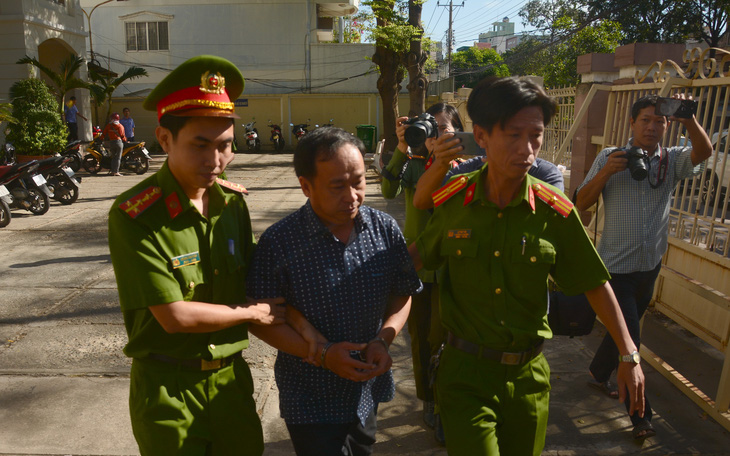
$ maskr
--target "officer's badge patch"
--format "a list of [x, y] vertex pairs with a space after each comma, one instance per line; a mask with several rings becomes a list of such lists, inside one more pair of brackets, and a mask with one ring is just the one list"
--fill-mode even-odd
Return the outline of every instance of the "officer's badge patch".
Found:
[[200, 255], [198, 251], [178, 256], [171, 259], [172, 268], [175, 269], [185, 266], [195, 264], [200, 262]]
[[465, 206], [469, 204], [473, 199], [475, 195], [476, 182], [472, 184], [472, 185], [468, 187], [466, 193], [463, 205]]
[[182, 212], [182, 209], [177, 193], [173, 192], [165, 198], [165, 202], [171, 219], [173, 219]]
[[162, 196], [162, 191], [161, 187], [151, 186], [118, 206], [127, 213], [131, 218], [135, 219]]
[[572, 210], [573, 206], [572, 202], [559, 192], [549, 188], [547, 186], [539, 184], [533, 184], [531, 188], [534, 192], [535, 196], [547, 204], [564, 217], [568, 216]]
[[454, 230], [449, 230], [447, 234], [447, 238], [452, 239], [470, 239], [471, 237], [471, 229], [458, 229]]
[[220, 178], [216, 178], [216, 182], [221, 186], [235, 191], [243, 194], [248, 195], [248, 193], [247, 189], [243, 186], [242, 185], [227, 181]]

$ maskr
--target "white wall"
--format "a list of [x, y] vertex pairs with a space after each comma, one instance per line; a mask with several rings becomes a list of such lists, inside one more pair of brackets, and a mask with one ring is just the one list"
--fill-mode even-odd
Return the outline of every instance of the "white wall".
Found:
[[[232, 0], [193, 1], [189, 0], [130, 0], [122, 2], [113, 2], [97, 8], [92, 15], [93, 47], [98, 60], [104, 67], [108, 63], [113, 71], [120, 73], [129, 65], [144, 66], [151, 75], [123, 85], [114, 96], [124, 96], [154, 87], [170, 70], [189, 58], [203, 54], [213, 54], [227, 58], [239, 67], [246, 79], [245, 94], [276, 94], [313, 91], [319, 93], [341, 93], [376, 92], [377, 75], [330, 84], [335, 81], [363, 73], [372, 66], [367, 58], [373, 55], [374, 46], [359, 44], [316, 44], [316, 2], [304, 0], [274, 0], [270, 1]], [[124, 20], [142, 22], [160, 20], [169, 22], [169, 51], [126, 52]], [[81, 0], [82, 5], [92, 7], [97, 0]]]

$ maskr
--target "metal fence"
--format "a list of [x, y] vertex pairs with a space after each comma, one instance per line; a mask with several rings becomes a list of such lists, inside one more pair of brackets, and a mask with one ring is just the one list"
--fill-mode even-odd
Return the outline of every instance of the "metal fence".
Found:
[[[572, 136], [568, 138], [568, 133], [574, 121], [575, 115], [575, 101], [576, 87], [567, 86], [558, 88], [548, 89], [547, 93], [558, 102], [558, 108], [556, 114], [550, 124], [546, 126], [544, 134], [542, 149], [540, 153], [540, 157], [557, 165], [563, 165], [570, 169], [572, 144]], [[560, 146], [567, 140], [568, 141], [566, 153], [559, 155]]]

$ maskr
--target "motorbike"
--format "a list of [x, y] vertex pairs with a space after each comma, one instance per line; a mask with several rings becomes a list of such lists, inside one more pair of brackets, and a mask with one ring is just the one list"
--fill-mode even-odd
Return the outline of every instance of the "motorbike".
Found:
[[244, 124], [247, 148], [249, 151], [253, 150], [260, 151], [261, 146], [261, 142], [258, 134], [258, 130], [254, 126], [256, 122], [253, 119], [250, 123]]
[[281, 131], [281, 127], [277, 124], [273, 124], [270, 119], [267, 124], [271, 129], [271, 134], [270, 141], [273, 143], [275, 151], [279, 152], [283, 150], [285, 146], [285, 142]]
[[[143, 174], [148, 171], [149, 167], [150, 155], [145, 147], [145, 142], [131, 142], [124, 143], [122, 153], [120, 165], [120, 170], [124, 169], [135, 172], [137, 174]], [[83, 158], [82, 167], [91, 174], [97, 174], [102, 168], [111, 169], [111, 162], [112, 158], [111, 154], [103, 145], [101, 134], [95, 135], [94, 139], [86, 149], [87, 154]]]
[[329, 123], [323, 124], [322, 123], [321, 127], [330, 127], [334, 126], [334, 122], [333, 124], [334, 119], [330, 118], [332, 119], [329, 119]]
[[9, 191], [4, 185], [0, 184], [0, 228], [7, 226], [11, 220], [10, 204], [12, 204], [12, 198]]
[[292, 132], [296, 137], [298, 142], [307, 132], [308, 134], [308, 129], [310, 120], [308, 118], [307, 123], [300, 124], [296, 124], [290, 123], [290, 125], [292, 128]]
[[47, 181], [46, 185], [52, 193], [52, 198], [58, 201], [62, 204], [68, 205], [73, 203], [78, 200], [80, 183], [81, 179], [75, 177], [74, 171], [69, 167], [72, 161], [72, 157], [62, 156], [45, 159], [39, 162], [39, 171]]
[[80, 139], [67, 143], [65, 150], [61, 154], [61, 155], [70, 157], [71, 159], [68, 164], [69, 168], [74, 172], [77, 172], [81, 169], [83, 157], [80, 150], [81, 143]]
[[[0, 198], [10, 207], [28, 210], [35, 215], [42, 215], [48, 212], [50, 206], [49, 199], [52, 194], [46, 185], [46, 180], [42, 175], [37, 173], [39, 165], [37, 161], [32, 161], [27, 163], [6, 165], [0, 166], [0, 185], [5, 188], [8, 193]], [[9, 210], [6, 224], [4, 219], [0, 224], [4, 223], [7, 225], [10, 221]]]
[[[79, 192], [80, 178], [77, 179], [73, 171], [68, 165], [74, 160], [71, 156], [66, 156], [57, 154], [57, 156], [38, 161], [38, 166], [37, 173], [43, 176], [46, 181], [46, 186], [51, 193], [49, 196], [66, 205], [71, 204], [78, 199]], [[14, 149], [11, 144], [5, 144], [5, 165], [13, 165], [17, 164]]]

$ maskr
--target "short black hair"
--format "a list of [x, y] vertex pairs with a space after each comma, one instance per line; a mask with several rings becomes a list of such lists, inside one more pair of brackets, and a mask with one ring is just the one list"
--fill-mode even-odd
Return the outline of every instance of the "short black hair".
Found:
[[367, 152], [362, 140], [356, 136], [338, 127], [320, 127], [308, 133], [302, 137], [297, 146], [294, 153], [294, 168], [297, 177], [304, 177], [311, 180], [316, 176], [316, 162], [330, 160], [341, 147], [345, 145], [350, 144], [357, 148], [363, 156]]
[[72, 96], [68, 99], [73, 100], [75, 101], [76, 99], [76, 97], [74, 96]]
[[458, 131], [464, 132], [464, 127], [457, 109], [453, 106], [447, 103], [439, 102], [429, 107], [426, 112], [434, 116], [438, 114], [443, 113], [445, 117], [449, 120], [452, 126]]
[[[171, 133], [173, 139], [176, 139], [179, 132], [193, 116], [176, 116], [169, 114], [165, 114], [159, 119], [159, 123], [161, 127], [168, 129]], [[231, 122], [235, 125], [235, 119], [230, 118]]]
[[636, 121], [641, 110], [651, 106], [656, 107], [658, 98], [658, 96], [654, 94], [650, 94], [640, 98], [632, 105], [631, 114], [632, 120]]
[[496, 77], [489, 77], [478, 83], [469, 96], [467, 103], [467, 110], [472, 122], [490, 132], [495, 125], [499, 124], [501, 128], [505, 127], [507, 122], [521, 110], [527, 107], [537, 107], [541, 109], [543, 114], [543, 124], [547, 126], [557, 109], [557, 104], [541, 87], [526, 79], [520, 79], [513, 77], [502, 78]]
[[129, 108], [128, 107], [124, 107], [122, 111], [129, 111]]

